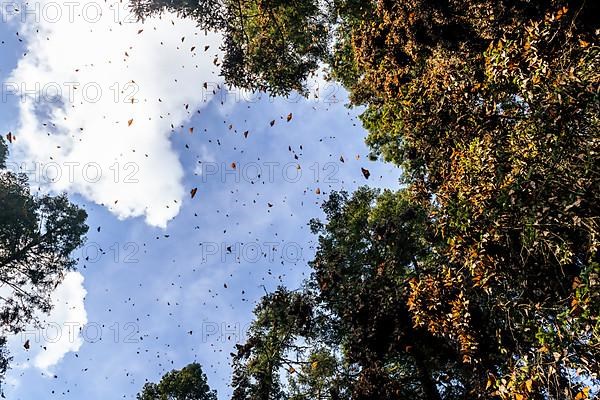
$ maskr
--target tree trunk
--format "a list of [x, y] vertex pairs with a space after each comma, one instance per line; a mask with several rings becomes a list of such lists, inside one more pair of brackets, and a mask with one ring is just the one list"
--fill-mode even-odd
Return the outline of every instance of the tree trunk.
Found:
[[435, 382], [432, 377], [430, 372], [423, 360], [423, 357], [420, 351], [416, 351], [415, 358], [415, 363], [417, 371], [425, 397], [429, 400], [441, 400], [439, 392]]

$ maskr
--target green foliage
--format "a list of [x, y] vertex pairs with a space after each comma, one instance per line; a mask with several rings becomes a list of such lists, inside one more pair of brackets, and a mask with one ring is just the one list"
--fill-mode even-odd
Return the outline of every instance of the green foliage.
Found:
[[[445, 44], [433, 47], [414, 38], [414, 59], [398, 57], [395, 42], [404, 49], [411, 43], [385, 29], [366, 30], [360, 44], [364, 49], [366, 74], [360, 83], [368, 108], [362, 118], [369, 133], [367, 142], [387, 159], [404, 167], [406, 183], [419, 201], [436, 205], [432, 215], [436, 231], [447, 244], [436, 248], [441, 260], [413, 282], [409, 302], [415, 324], [455, 343], [467, 364], [484, 365], [495, 378], [486, 383], [499, 398], [574, 397], [581, 392], [583, 379], [572, 381], [568, 375], [576, 369], [581, 376], [594, 380], [593, 370], [598, 368], [598, 313], [581, 311], [577, 293], [598, 258], [598, 198], [600, 182], [593, 166], [598, 164], [599, 126], [598, 69], [600, 61], [594, 25], [584, 16], [591, 6], [564, 8], [548, 4], [548, 8], [513, 10], [511, 19], [499, 19], [482, 46], [470, 41], [454, 48]], [[379, 10], [382, 19], [398, 18], [393, 7]], [[398, 66], [390, 69], [390, 56]]]
[[[410, 200], [406, 192], [378, 191], [362, 188], [351, 196], [346, 193], [333, 193], [324, 206], [328, 224], [315, 220], [310, 223], [313, 231], [320, 234], [318, 255], [311, 264], [315, 272], [301, 292], [290, 292], [282, 288], [265, 297], [255, 312], [256, 317], [246, 344], [238, 346], [238, 353], [234, 358], [235, 399], [399, 399], [407, 398], [428, 399], [440, 398], [439, 385], [445, 394], [464, 394], [463, 383], [469, 381], [470, 375], [462, 368], [460, 354], [452, 347], [422, 329], [413, 329], [407, 303], [410, 280], [425, 266], [432, 261], [428, 249], [432, 245], [427, 230], [427, 211]], [[272, 378], [277, 375], [287, 375], [287, 385]], [[265, 393], [273, 389], [273, 395], [260, 396], [257, 388], [262, 388]]]
[[[226, 22], [223, 73], [232, 84], [282, 95], [303, 88], [303, 80], [323, 61], [331, 77], [349, 89], [352, 105], [366, 107], [361, 117], [368, 134], [366, 140], [374, 154], [402, 167], [405, 189], [397, 193], [360, 190], [354, 195], [334, 194], [324, 207], [329, 223], [311, 222], [314, 232], [321, 234], [313, 274], [301, 296], [308, 296], [314, 320], [309, 337], [289, 327], [292, 336], [280, 343], [282, 319], [275, 327], [270, 319], [258, 318], [257, 325], [273, 336], [269, 349], [277, 361], [300, 341], [314, 341], [298, 358], [306, 362], [323, 351], [337, 364], [334, 380], [330, 380], [331, 368], [314, 377], [300, 363], [287, 388], [274, 378], [285, 363], [264, 364], [265, 348], [251, 346], [248, 354], [238, 359], [236, 376], [248, 378], [251, 388], [266, 385], [274, 391], [262, 399], [280, 398], [284, 395], [358, 398], [529, 399], [586, 399], [591, 392], [584, 385], [598, 384], [600, 348], [598, 294], [600, 178], [598, 172], [600, 145], [600, 83], [599, 2], [577, 0], [483, 1], [378, 0], [370, 1], [339, 0], [324, 3], [259, 1], [229, 2], [223, 15]], [[288, 300], [262, 305], [285, 309]], [[324, 394], [323, 386], [335, 387], [334, 382], [344, 388]], [[237, 399], [253, 397], [242, 390]], [[257, 317], [269, 312], [261, 308]]]
[[24, 325], [32, 321], [36, 312], [48, 312], [51, 308], [50, 295], [63, 278], [65, 273], [73, 268], [76, 263], [70, 256], [73, 251], [83, 243], [83, 238], [88, 229], [85, 224], [86, 212], [74, 205], [70, 204], [65, 196], [52, 197], [48, 196], [32, 197], [25, 177], [6, 172], [0, 172], [0, 256], [0, 283], [7, 292], [0, 303], [0, 320], [4, 329], [14, 333], [19, 332]]
[[167, 11], [175, 13], [183, 17], [191, 18], [197, 21], [199, 25], [202, 29], [213, 30], [222, 29], [225, 22], [224, 12], [225, 6], [224, 2], [220, 0], [133, 0], [131, 3], [131, 10], [138, 18], [143, 19]]
[[267, 91], [273, 95], [287, 94], [293, 90], [304, 92], [304, 82], [318, 67], [319, 62], [326, 52], [327, 29], [324, 19], [320, 14], [317, 0], [243, 0], [229, 2], [224, 42], [225, 57], [223, 62], [222, 73], [228, 83], [253, 90]]
[[5, 162], [8, 155], [8, 151], [6, 143], [3, 137], [0, 136], [0, 169], [5, 168]]
[[283, 288], [279, 288], [275, 293], [265, 296], [255, 310], [256, 319], [251, 328], [249, 334], [250, 338], [246, 344], [237, 346], [237, 353], [234, 357], [234, 373], [232, 385], [234, 390], [232, 398], [236, 400], [248, 399], [267, 400], [278, 400], [286, 398], [280, 381], [280, 373], [283, 368], [293, 368], [294, 362], [293, 358], [299, 356], [304, 347], [296, 342], [297, 337], [312, 337], [311, 328], [312, 316], [311, 300], [309, 295], [290, 292]]
[[[351, 76], [341, 79], [351, 84], [353, 100], [368, 105], [362, 117], [369, 134], [367, 141], [374, 151], [403, 167], [407, 190], [393, 196], [385, 192], [378, 201], [386, 206], [371, 207], [379, 195], [361, 189], [350, 199], [335, 193], [324, 206], [329, 224], [313, 223], [314, 231], [322, 234], [313, 267], [315, 274], [309, 285], [318, 292], [319, 306], [333, 315], [341, 347], [344, 362], [358, 368], [360, 379], [346, 381], [350, 398], [401, 398], [423, 394], [427, 398], [581, 398], [589, 396], [585, 385], [597, 381], [598, 359], [598, 226], [600, 182], [597, 173], [600, 138], [598, 84], [599, 50], [581, 9], [518, 15], [505, 20], [487, 41], [465, 42], [470, 35], [459, 35], [457, 47], [444, 40], [441, 45], [417, 35], [409, 41], [398, 30], [411, 18], [380, 2], [377, 18], [354, 31], [352, 47], [346, 45], [346, 60], [355, 53]], [[422, 217], [398, 225], [394, 217], [407, 206]], [[412, 359], [401, 351], [403, 345], [420, 355]], [[514, 22], [538, 15], [535, 19], [518, 27]], [[410, 371], [421, 371], [416, 380]]]
[[336, 399], [348, 398], [348, 392], [344, 389], [348, 384], [341, 379], [349, 371], [344, 371], [344, 367], [337, 356], [331, 353], [331, 349], [324, 347], [311, 349], [311, 353], [307, 356], [305, 361], [299, 365], [299, 370], [289, 374], [289, 398], [292, 400], [307, 400], [329, 398], [338, 398]]
[[196, 363], [192, 363], [180, 370], [173, 370], [164, 375], [158, 384], [152, 383], [146, 383], [141, 393], [137, 395], [137, 400], [217, 400], [216, 392], [211, 390], [208, 385], [206, 375], [204, 374], [200, 365]]
[[7, 340], [5, 336], [0, 336], [0, 395], [4, 396], [3, 395], [2, 385], [7, 370], [9, 369], [12, 358], [7, 348]]
[[[4, 334], [21, 332], [27, 324], [38, 322], [36, 315], [49, 312], [52, 306], [50, 297], [52, 292], [61, 282], [66, 272], [74, 268], [76, 261], [71, 257], [71, 253], [82, 244], [88, 228], [85, 224], [86, 212], [69, 202], [66, 196], [32, 196], [25, 176], [12, 173], [4, 170], [0, 170], [0, 285], [3, 294], [0, 298], [0, 325]], [[3, 348], [6, 339], [0, 337], [0, 376], [5, 371], [10, 360]], [[6, 153], [6, 144], [0, 139], [0, 161], [4, 160]]]
[[140, 19], [167, 10], [197, 20], [202, 28], [221, 32], [224, 37], [223, 45], [224, 59], [221, 65], [222, 73], [228, 84], [252, 90], [267, 91], [273, 95], [286, 95], [295, 90], [305, 93], [305, 80], [318, 69], [319, 62], [327, 52], [327, 32], [326, 15], [321, 15], [317, 0], [232, 0], [191, 2], [186, 0], [133, 0], [131, 9]]

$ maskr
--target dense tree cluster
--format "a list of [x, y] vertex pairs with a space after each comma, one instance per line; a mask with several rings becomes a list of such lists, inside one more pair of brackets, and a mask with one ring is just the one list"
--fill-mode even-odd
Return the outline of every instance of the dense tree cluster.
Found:
[[[592, 382], [597, 384], [600, 350], [598, 233], [599, 229], [599, 90], [598, 5], [583, 1], [381, 1], [286, 2], [258, 0], [224, 2], [220, 11], [225, 36], [223, 74], [231, 84], [280, 94], [302, 89], [303, 81], [324, 62], [332, 77], [348, 87], [353, 104], [367, 107], [362, 117], [373, 152], [403, 167], [406, 188], [395, 193], [360, 190], [352, 196], [335, 193], [325, 205], [328, 224], [312, 223], [321, 239], [312, 277], [300, 294], [283, 289], [265, 298], [257, 310], [249, 342], [238, 349], [234, 379], [235, 399], [326, 398], [336, 399], [459, 398], [543, 399], [588, 398]], [[186, 6], [169, 3], [168, 8], [192, 15]], [[285, 369], [290, 383], [283, 387], [278, 378]]]
[[[307, 92], [306, 80], [321, 70], [348, 89], [351, 105], [365, 107], [361, 117], [372, 153], [403, 168], [403, 183], [397, 191], [361, 188], [354, 193], [333, 193], [323, 206], [327, 220], [309, 222], [320, 242], [310, 276], [297, 291], [282, 287], [260, 300], [247, 343], [237, 345], [233, 358], [233, 400], [368, 400], [417, 399], [582, 400], [599, 396], [600, 346], [600, 88], [599, 3], [586, 0], [366, 0], [199, 0], [132, 0], [133, 11], [141, 18], [168, 10], [196, 20], [201, 28], [222, 33], [224, 59], [217, 61], [228, 84], [278, 95]], [[0, 379], [10, 364], [5, 335], [18, 333], [51, 309], [50, 295], [76, 263], [71, 254], [84, 241], [86, 213], [65, 197], [32, 194], [25, 176], [6, 171], [7, 143], [0, 137]], [[186, 399], [216, 400], [199, 365], [191, 364], [181, 370], [168, 372], [158, 384], [147, 383], [138, 400]]]
[[66, 273], [74, 268], [76, 260], [71, 257], [72, 252], [82, 244], [88, 228], [85, 223], [86, 212], [69, 202], [66, 196], [35, 195], [31, 193], [26, 176], [4, 170], [8, 151], [6, 142], [0, 136], [0, 379], [9, 365], [10, 358], [4, 347], [6, 343], [5, 335], [19, 333], [29, 324], [37, 324], [40, 316], [52, 309], [51, 293], [62, 281]]
[[222, 60], [222, 73], [229, 84], [254, 90], [269, 91], [272, 95], [287, 94], [293, 90], [304, 91], [303, 81], [318, 69], [319, 61], [325, 57], [327, 52], [327, 27], [326, 14], [321, 12], [318, 0], [221, 0], [217, 1], [205, 0], [198, 1], [178, 0], [133, 0], [132, 9], [141, 19], [166, 10], [197, 20], [201, 28], [222, 32], [223, 36], [224, 60]]
[[298, 292], [282, 288], [259, 303], [248, 343], [239, 346], [234, 357], [234, 399], [288, 399], [584, 399], [596, 396], [600, 382], [600, 257], [598, 253], [600, 226], [600, 122], [600, 90], [599, 3], [582, 0], [530, 0], [526, 1], [346, 0], [229, 0], [206, 2], [134, 0], [134, 8], [141, 17], [167, 9], [197, 19], [203, 27], [224, 34], [222, 73], [229, 84], [279, 94], [305, 90], [306, 79], [323, 65], [329, 76], [348, 88], [352, 105], [366, 107], [362, 117], [373, 153], [403, 168], [403, 189], [381, 193], [365, 188], [351, 195], [336, 192], [324, 205], [327, 221], [310, 223], [320, 239], [313, 275]]
[[216, 392], [210, 390], [206, 376], [198, 363], [193, 363], [188, 365], [180, 370], [173, 370], [164, 375], [158, 384], [152, 383], [146, 383], [141, 393], [137, 395], [137, 400], [217, 400]]

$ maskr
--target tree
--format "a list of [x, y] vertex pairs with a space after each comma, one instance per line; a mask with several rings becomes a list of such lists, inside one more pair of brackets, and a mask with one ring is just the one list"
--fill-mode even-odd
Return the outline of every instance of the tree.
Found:
[[318, 63], [326, 53], [327, 28], [325, 18], [320, 12], [318, 2], [314, 0], [243, 0], [245, 1], [229, 1], [224, 43], [225, 56], [222, 68], [222, 72], [227, 82], [233, 85], [254, 90], [267, 91], [273, 95], [288, 94], [291, 90], [304, 91], [304, 82], [318, 67]]
[[[414, 329], [407, 303], [409, 281], [433, 260], [429, 250], [434, 244], [435, 237], [428, 232], [427, 211], [420, 205], [412, 202], [405, 192], [377, 191], [362, 187], [350, 197], [345, 193], [333, 193], [323, 207], [327, 218], [327, 225], [315, 220], [311, 222], [312, 232], [319, 235], [319, 246], [315, 259], [310, 264], [314, 271], [310, 286], [316, 289], [324, 307], [335, 317], [338, 333], [342, 338], [344, 360], [359, 371], [351, 389], [353, 399], [378, 398], [382, 399], [411, 398], [439, 399], [437, 376], [442, 369], [456, 380], [460, 380], [459, 358], [453, 348], [431, 336], [421, 329]], [[446, 365], [438, 364], [435, 355], [440, 356]]]
[[280, 379], [280, 371], [284, 368], [293, 368], [294, 363], [293, 358], [302, 352], [302, 346], [296, 343], [296, 339], [300, 336], [307, 338], [311, 337], [310, 324], [312, 317], [312, 310], [309, 304], [310, 298], [304, 294], [290, 292], [282, 287], [276, 293], [265, 296], [255, 310], [256, 319], [250, 330], [250, 338], [246, 344], [237, 346], [238, 353], [234, 356], [234, 373], [232, 385], [234, 390], [232, 398], [236, 400], [250, 399], [263, 400], [282, 400], [286, 398]]
[[8, 149], [6, 144], [3, 138], [1, 136], [0, 138], [0, 168], [5, 168], [5, 165], [6, 159], [8, 155]]
[[[403, 167], [405, 182], [414, 201], [429, 209], [429, 219], [438, 238], [431, 247], [437, 256], [410, 281], [410, 294], [407, 300], [414, 328], [422, 328], [459, 350], [463, 364], [478, 378], [470, 383], [471, 396], [496, 396], [500, 398], [571, 398], [587, 396], [586, 385], [597, 379], [600, 342], [598, 233], [600, 182], [595, 165], [599, 164], [599, 123], [597, 22], [588, 17], [598, 12], [597, 5], [585, 2], [530, 2], [526, 5], [507, 2], [379, 2], [373, 19], [350, 23], [355, 27], [343, 59], [351, 61], [349, 71], [336, 72], [351, 91], [353, 103], [368, 106], [362, 118], [369, 133], [367, 141], [375, 153]], [[333, 295], [338, 301], [347, 298], [345, 293]]]
[[[355, 84], [354, 100], [369, 106], [362, 118], [369, 133], [367, 141], [376, 152], [405, 169], [405, 180], [418, 202], [435, 205], [431, 216], [445, 245], [436, 247], [442, 259], [412, 281], [409, 303], [415, 324], [454, 342], [463, 355], [465, 364], [488, 372], [489, 378], [479, 386], [502, 398], [573, 398], [584, 392], [587, 377], [593, 380], [599, 365], [600, 324], [598, 307], [589, 301], [598, 298], [598, 230], [600, 182], [593, 166], [598, 164], [599, 127], [598, 66], [597, 23], [587, 17], [598, 6], [576, 2], [550, 3], [508, 8], [505, 3], [481, 3], [482, 9], [464, 13], [452, 9], [448, 16], [476, 15], [487, 7], [494, 18], [472, 18], [461, 29], [488, 23], [469, 33], [429, 41], [430, 33], [443, 32], [423, 19], [430, 14], [417, 7], [399, 13], [398, 6], [382, 2], [377, 11], [382, 24], [363, 25], [354, 38], [356, 58], [361, 60], [362, 76]], [[498, 350], [505, 356], [498, 361], [487, 359]], [[410, 29], [425, 35], [406, 36]], [[479, 7], [477, 3], [466, 2], [463, 7]]]
[[[588, 385], [599, 381], [595, 371], [600, 370], [600, 258], [598, 251], [600, 230], [599, 117], [600, 48], [598, 41], [600, 3], [581, 0], [482, 1], [382, 0], [370, 1], [336, 0], [303, 9], [301, 21], [314, 21], [320, 29], [292, 29], [293, 43], [322, 43], [305, 69], [294, 70], [298, 57], [286, 58], [291, 47], [275, 48], [269, 20], [283, 10], [269, 11], [277, 2], [260, 2], [268, 14], [258, 21], [262, 29], [246, 29], [244, 23], [262, 13], [223, 13], [226, 24], [242, 34], [230, 38], [236, 46], [224, 46], [226, 57], [233, 57], [235, 69], [224, 63], [223, 75], [235, 70], [239, 79], [228, 81], [251, 89], [254, 82], [269, 82], [258, 87], [276, 94], [302, 89], [305, 78], [324, 62], [331, 78], [340, 81], [350, 92], [351, 105], [366, 107], [361, 117], [373, 154], [402, 167], [405, 189], [395, 201], [420, 206], [426, 222], [392, 233], [376, 242], [366, 234], [369, 224], [346, 231], [329, 222], [324, 237], [336, 237], [335, 231], [351, 235], [340, 249], [321, 248], [315, 261], [317, 307], [336, 315], [344, 337], [367, 337], [377, 332], [376, 327], [362, 331], [364, 316], [348, 305], [365, 305], [370, 317], [379, 316], [388, 324], [388, 307], [417, 333], [416, 338], [433, 338], [454, 351], [437, 360], [434, 354], [423, 354], [440, 397], [541, 399], [588, 398]], [[400, 377], [386, 379], [386, 354], [360, 344], [343, 350], [351, 361], [360, 360], [363, 387], [389, 382], [408, 388]], [[383, 260], [401, 267], [393, 284], [368, 279], [375, 269], [374, 260]], [[389, 257], [390, 241], [426, 255], [411, 260], [401, 251]], [[427, 243], [423, 249], [413, 247], [407, 235]], [[442, 375], [449, 375], [448, 393], [440, 389]], [[423, 380], [410, 390], [423, 395], [426, 386]], [[271, 62], [274, 47], [285, 65]], [[316, 262], [325, 253], [333, 257], [329, 263]], [[343, 214], [358, 218], [350, 206]], [[378, 393], [381, 398], [400, 395]], [[384, 306], [383, 299], [395, 299]]]
[[173, 12], [183, 17], [192, 18], [198, 22], [200, 27], [204, 29], [213, 30], [222, 29], [225, 22], [224, 11], [225, 5], [223, 1], [217, 0], [202, 0], [198, 1], [180, 0], [135, 0], [131, 2], [131, 8], [133, 12], [138, 18], [143, 19], [162, 12], [167, 11]]
[[[38, 196], [31, 194], [26, 176], [17, 174], [4, 170], [0, 170], [0, 288], [2, 292], [0, 299], [0, 325], [3, 335], [20, 333], [27, 324], [37, 324], [39, 315], [50, 311], [52, 307], [50, 295], [61, 282], [66, 272], [74, 268], [76, 260], [71, 257], [72, 252], [82, 244], [88, 228], [85, 224], [87, 215], [83, 210], [69, 202], [66, 196]], [[4, 166], [7, 153], [6, 143], [0, 137], [0, 166]], [[8, 365], [6, 353], [2, 351], [0, 355], [0, 371], [5, 371]]]
[[141, 393], [137, 395], [137, 400], [216, 400], [217, 396], [215, 391], [211, 391], [208, 385], [206, 375], [204, 374], [200, 365], [196, 363], [192, 363], [180, 370], [173, 370], [164, 375], [158, 384], [152, 383], [146, 383]]
[[[576, 335], [595, 334], [588, 329], [560, 325], [560, 336], [548, 330], [543, 338], [539, 332], [517, 325], [538, 322], [533, 316], [528, 320], [517, 321], [508, 319], [502, 306], [489, 297], [476, 297], [454, 282], [451, 271], [440, 287], [433, 285], [428, 297], [437, 300], [427, 305], [429, 312], [421, 314], [415, 306], [415, 285], [433, 281], [431, 273], [450, 261], [441, 251], [446, 245], [429, 216], [430, 211], [412, 200], [409, 191], [383, 192], [362, 188], [351, 196], [335, 192], [323, 206], [329, 222], [311, 221], [313, 231], [320, 234], [318, 251], [312, 265], [314, 273], [303, 288], [293, 292], [283, 288], [264, 297], [257, 307], [247, 343], [238, 346], [234, 359], [234, 399], [296, 399], [458, 399], [520, 398], [545, 399], [582, 398], [590, 392], [585, 385], [597, 381], [594, 375], [593, 337], [581, 339]], [[552, 372], [556, 383], [542, 381], [547, 352], [559, 343], [573, 352], [565, 369]], [[462, 328], [478, 346], [469, 355], [478, 361], [466, 360], [462, 342], [442, 331]], [[517, 362], [518, 374], [514, 374], [516, 355], [523, 351], [526, 359], [530, 348], [537, 348], [540, 339], [547, 348], [538, 352], [543, 364]], [[562, 375], [576, 372], [585, 380], [558, 381]], [[553, 362], [565, 362], [561, 353], [553, 352]], [[461, 313], [465, 305], [469, 313], [466, 317]], [[569, 389], [574, 395], [562, 396]], [[287, 376], [287, 385], [280, 379]]]
[[[413, 327], [407, 302], [410, 291], [410, 281], [426, 265], [433, 261], [430, 252], [433, 236], [428, 233], [427, 212], [418, 204], [412, 203], [405, 192], [384, 191], [381, 195], [375, 190], [361, 188], [351, 196], [346, 193], [333, 193], [323, 207], [329, 220], [326, 225], [316, 220], [311, 222], [313, 232], [320, 234], [317, 255], [311, 265], [315, 272], [301, 290], [294, 292], [281, 288], [272, 294], [265, 296], [255, 311], [255, 320], [251, 327], [247, 344], [238, 345], [234, 360], [234, 399], [366, 399], [442, 399], [467, 398], [464, 387], [474, 379], [471, 372], [463, 367], [460, 353], [447, 341], [441, 340], [423, 329]], [[280, 376], [287, 376], [287, 385], [280, 380]]]
[[320, 12], [317, 0], [232, 0], [191, 2], [187, 1], [133, 0], [131, 9], [141, 19], [165, 10], [172, 11], [197, 20], [202, 28], [222, 32], [223, 38], [224, 59], [221, 64], [222, 74], [229, 84], [253, 90], [266, 91], [274, 95], [287, 94], [294, 90], [305, 92], [305, 80], [318, 69], [320, 61], [327, 52], [327, 31], [326, 16]]

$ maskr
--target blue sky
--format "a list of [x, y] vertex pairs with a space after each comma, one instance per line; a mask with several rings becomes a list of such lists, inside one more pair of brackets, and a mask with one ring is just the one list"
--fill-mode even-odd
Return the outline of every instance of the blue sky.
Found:
[[[303, 100], [269, 99], [235, 101], [233, 92], [221, 92], [205, 101], [191, 89], [165, 85], [151, 89], [162, 100], [145, 107], [143, 98], [136, 112], [154, 112], [162, 124], [147, 125], [135, 140], [120, 140], [128, 132], [121, 109], [101, 101], [81, 114], [69, 109], [85, 108], [82, 103], [62, 101], [42, 105], [52, 112], [20, 108], [18, 95], [10, 95], [0, 109], [0, 133], [16, 132], [12, 162], [30, 165], [56, 160], [93, 162], [105, 152], [118, 152], [120, 185], [103, 186], [88, 182], [50, 184], [34, 176], [34, 188], [51, 192], [64, 191], [89, 213], [88, 245], [77, 253], [85, 294], [83, 301], [87, 322], [76, 334], [80, 344], [44, 370], [36, 367], [35, 357], [46, 350], [56, 331], [44, 330], [28, 352], [22, 347], [24, 336], [10, 339], [15, 362], [4, 388], [9, 399], [132, 399], [147, 380], [157, 381], [164, 372], [197, 361], [203, 365], [212, 387], [218, 390], [220, 399], [228, 398], [230, 352], [252, 319], [252, 309], [263, 293], [281, 284], [295, 289], [310, 272], [306, 264], [314, 253], [315, 239], [306, 226], [312, 217], [322, 217], [319, 206], [332, 190], [353, 190], [361, 184], [397, 188], [400, 171], [390, 165], [368, 161], [363, 131], [356, 116], [361, 111], [345, 108], [345, 93], [339, 88], [322, 88], [318, 99]], [[0, 24], [0, 74], [4, 83], [33, 83], [49, 78], [31, 71], [39, 67], [60, 75], [63, 63], [78, 61], [77, 43], [47, 44], [32, 31], [32, 25], [13, 20]], [[195, 87], [201, 93], [203, 81], [220, 82], [207, 66], [190, 75], [178, 61], [178, 52], [164, 56], [173, 62], [141, 63], [137, 73], [146, 74], [147, 81], [162, 80]], [[151, 31], [152, 22], [128, 28], [137, 46], [106, 41], [109, 29], [90, 29], [89, 37], [111, 48], [122, 44], [128, 53], [152, 51], [139, 30]], [[60, 125], [59, 116], [87, 124], [83, 132], [95, 146], [79, 149], [74, 126]], [[94, 117], [101, 114], [108, 120], [115, 114], [115, 132], [94, 131]], [[43, 25], [40, 31], [58, 39], [69, 24]], [[31, 65], [15, 68], [29, 49], [42, 53]], [[108, 72], [89, 68], [88, 76], [117, 73], [131, 67], [125, 63]], [[52, 316], [46, 320], [61, 327], [63, 337], [69, 333], [64, 319]], [[69, 44], [74, 50], [53, 61], [52, 52]], [[42, 120], [56, 122], [59, 142], [49, 141], [53, 132]], [[194, 45], [201, 49], [205, 42], [186, 39], [186, 53]], [[161, 46], [180, 46], [179, 32]], [[199, 54], [205, 65], [212, 65], [213, 54]], [[138, 206], [142, 201], [155, 206], [154, 214]], [[67, 309], [74, 300], [67, 296], [60, 300]], [[107, 190], [117, 203], [102, 201]], [[366, 167], [372, 175], [367, 181], [360, 170]], [[132, 131], [142, 119], [135, 117], [129, 127]], [[106, 175], [111, 164], [100, 164]], [[135, 164], [132, 170], [123, 169], [128, 162]], [[193, 24], [181, 29], [194, 33]], [[179, 99], [178, 90], [189, 91]], [[197, 187], [193, 200], [188, 192]], [[16, 35], [24, 27], [29, 33]]]

